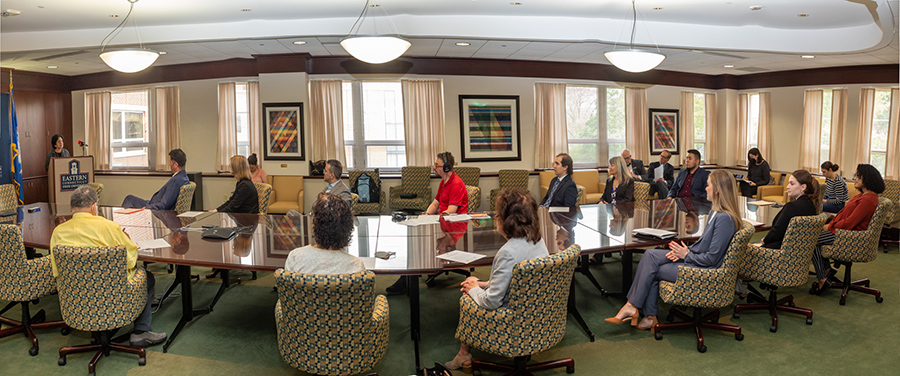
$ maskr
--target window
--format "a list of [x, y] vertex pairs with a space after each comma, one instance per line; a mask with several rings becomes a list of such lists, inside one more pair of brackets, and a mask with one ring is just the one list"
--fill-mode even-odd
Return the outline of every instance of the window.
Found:
[[400, 82], [344, 81], [342, 85], [344, 138], [347, 161], [347, 168], [377, 168], [398, 169], [406, 165], [402, 96], [401, 86]]
[[879, 89], [875, 91], [875, 100], [873, 118], [871, 133], [871, 144], [870, 163], [884, 175], [886, 166], [887, 142], [890, 119], [891, 95], [890, 89]]
[[749, 99], [749, 103], [747, 125], [747, 135], [748, 149], [760, 146], [758, 140], [759, 132], [759, 93], [748, 94]]
[[112, 168], [129, 169], [150, 169], [150, 156], [152, 145], [149, 138], [151, 124], [149, 114], [149, 90], [139, 90], [137, 91], [117, 92], [111, 93], [111, 117], [110, 128], [111, 164]]
[[831, 125], [833, 106], [833, 94], [832, 90], [824, 90], [822, 100], [822, 115], [821, 122], [819, 164], [823, 163], [830, 159]]
[[568, 85], [566, 89], [566, 103], [568, 151], [576, 166], [585, 167], [595, 167], [601, 165], [606, 165], [609, 158], [619, 155], [625, 148], [625, 122], [624, 89], [620, 88]]
[[699, 151], [702, 156], [707, 156], [705, 145], [707, 140], [706, 131], [706, 101], [705, 94], [701, 93], [693, 93], [693, 124], [694, 128], [693, 133], [693, 139], [694, 141], [693, 148]]
[[239, 82], [235, 84], [235, 123], [237, 155], [241, 155], [248, 157], [250, 153], [250, 126], [249, 103], [249, 86], [247, 82]]

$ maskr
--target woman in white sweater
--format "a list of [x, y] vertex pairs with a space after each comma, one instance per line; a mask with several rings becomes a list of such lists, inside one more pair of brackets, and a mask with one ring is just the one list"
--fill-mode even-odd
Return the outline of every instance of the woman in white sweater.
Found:
[[366, 270], [362, 260], [343, 250], [349, 245], [354, 225], [352, 212], [348, 204], [338, 196], [325, 193], [320, 193], [312, 209], [313, 234], [316, 244], [309, 245], [292, 250], [285, 263], [284, 270], [308, 274], [347, 274], [359, 272]]
[[[499, 250], [493, 260], [489, 281], [481, 281], [476, 277], [470, 277], [461, 283], [461, 291], [468, 294], [479, 306], [491, 310], [506, 306], [508, 302], [509, 287], [514, 266], [521, 261], [547, 256], [549, 251], [541, 237], [537, 203], [527, 191], [521, 189], [503, 190], [497, 200], [497, 208], [494, 219], [498, 231], [507, 241]], [[470, 368], [472, 358], [469, 345], [461, 342], [459, 353], [450, 361], [444, 364], [449, 369]]]

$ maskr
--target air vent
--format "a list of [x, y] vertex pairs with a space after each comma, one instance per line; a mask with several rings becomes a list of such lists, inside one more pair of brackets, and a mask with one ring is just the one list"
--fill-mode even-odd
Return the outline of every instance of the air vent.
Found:
[[761, 72], [770, 71], [770, 69], [761, 68], [757, 67], [745, 67], [743, 68], [736, 68], [736, 70], [737, 70], [754, 73], [757, 72]]
[[42, 61], [55, 59], [72, 56], [89, 52], [85, 50], [79, 50], [81, 51], [76, 51], [65, 53], [37, 58], [31, 59], [33, 61]]

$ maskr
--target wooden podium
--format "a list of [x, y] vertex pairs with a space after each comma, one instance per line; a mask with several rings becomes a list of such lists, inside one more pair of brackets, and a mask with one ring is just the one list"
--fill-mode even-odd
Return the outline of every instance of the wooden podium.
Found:
[[48, 175], [49, 201], [52, 204], [60, 204], [69, 205], [72, 192], [80, 186], [94, 181], [93, 156], [80, 156], [78, 157], [64, 157], [52, 158], [49, 167]]

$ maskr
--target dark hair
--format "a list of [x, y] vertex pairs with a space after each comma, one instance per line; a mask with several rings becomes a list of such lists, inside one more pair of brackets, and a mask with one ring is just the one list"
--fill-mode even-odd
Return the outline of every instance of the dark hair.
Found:
[[330, 171], [334, 174], [337, 179], [340, 179], [341, 175], [342, 175], [343, 169], [342, 165], [340, 161], [335, 159], [330, 159], [326, 161], [326, 165], [330, 165]]
[[884, 181], [879, 171], [873, 166], [869, 164], [859, 164], [856, 169], [856, 176], [861, 179], [865, 189], [873, 192], [880, 195], [885, 189]]
[[56, 148], [56, 144], [59, 139], [64, 139], [64, 137], [60, 134], [54, 134], [51, 139], [51, 148], [54, 149]]
[[502, 190], [496, 202], [496, 207], [495, 220], [501, 233], [506, 239], [523, 237], [530, 242], [536, 243], [541, 240], [540, 227], [537, 204], [534, 198], [526, 190], [519, 188], [514, 189], [506, 189]]
[[698, 161], [702, 160], [701, 155], [699, 151], [695, 149], [690, 149], [686, 152], [695, 156]]
[[455, 159], [451, 153], [452, 152], [446, 151], [444, 152], [437, 154], [437, 158], [442, 160], [444, 162], [445, 166], [449, 165], [449, 170], [452, 171], [455, 163]]
[[750, 158], [750, 154], [759, 156], [760, 159], [764, 161], [765, 160], [762, 155], [759, 149], [755, 147], [751, 148], [748, 152], [748, 166], [755, 166], [757, 163], [756, 159]]
[[353, 218], [350, 207], [343, 199], [335, 195], [321, 192], [318, 196], [311, 213], [312, 217], [314, 238], [317, 244], [322, 248], [332, 250], [341, 250], [349, 245], [353, 230]]
[[172, 149], [168, 154], [171, 160], [172, 160], [182, 169], [185, 167], [187, 158], [185, 153], [180, 149]]
[[258, 158], [256, 154], [254, 153], [252, 153], [247, 159], [249, 165], [257, 165], [258, 163]]
[[98, 202], [98, 197], [96, 193], [93, 188], [87, 185], [81, 185], [74, 190], [70, 198], [70, 208], [89, 208], [94, 204]]
[[561, 153], [556, 156], [558, 157], [562, 157], [562, 165], [566, 167], [566, 170], [568, 175], [572, 175], [573, 171], [573, 160], [569, 154], [565, 153]]
[[829, 161], [826, 161], [821, 164], [821, 169], [828, 170], [830, 170], [836, 172], [839, 170], [839, 166]]
[[816, 208], [816, 213], [821, 213], [822, 207], [822, 201], [820, 197], [821, 190], [819, 184], [807, 170], [801, 169], [793, 171], [792, 175], [798, 183], [802, 185], [804, 184], [808, 187], [802, 193], [808, 197]]

